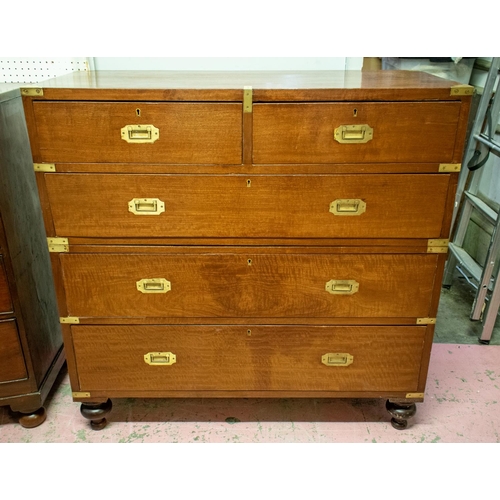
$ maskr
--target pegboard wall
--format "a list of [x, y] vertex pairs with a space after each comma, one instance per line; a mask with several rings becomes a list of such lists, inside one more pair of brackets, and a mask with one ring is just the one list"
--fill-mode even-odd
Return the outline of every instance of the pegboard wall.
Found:
[[48, 57], [44, 58], [22, 57], [2, 57], [0, 60], [0, 83], [35, 83], [75, 71], [88, 71], [90, 66], [89, 58], [54, 58]]

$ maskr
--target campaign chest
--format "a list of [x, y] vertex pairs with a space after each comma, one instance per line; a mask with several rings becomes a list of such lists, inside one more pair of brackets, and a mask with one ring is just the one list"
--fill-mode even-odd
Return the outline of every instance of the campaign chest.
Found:
[[25, 110], [53, 269], [74, 400], [82, 403], [82, 413], [97, 430], [105, 426], [112, 398], [133, 397], [300, 397], [385, 398], [394, 426], [401, 429], [423, 399], [448, 238], [472, 89], [422, 73], [398, 71], [350, 72], [97, 72], [75, 73], [23, 90]]
[[45, 402], [65, 359], [51, 266], [31, 155], [20, 90], [13, 84], [0, 84], [0, 406], [8, 406], [21, 425], [30, 428], [42, 424], [46, 418]]

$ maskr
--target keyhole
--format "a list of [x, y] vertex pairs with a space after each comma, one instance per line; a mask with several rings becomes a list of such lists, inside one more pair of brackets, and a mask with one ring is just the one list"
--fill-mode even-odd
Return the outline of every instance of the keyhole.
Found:
[[251, 331], [249, 328], [247, 331], [247, 335], [250, 336], [251, 335]]
[[357, 115], [358, 111], [355, 107], [353, 111], [353, 116], [356, 117], [357, 117]]
[[248, 188], [251, 187], [251, 181], [249, 178], [247, 181], [247, 186]]
[[248, 259], [247, 262], [249, 267], [250, 266], [252, 265], [252, 259]]
[[141, 111], [138, 107], [136, 110], [136, 112], [137, 116], [141, 116]]

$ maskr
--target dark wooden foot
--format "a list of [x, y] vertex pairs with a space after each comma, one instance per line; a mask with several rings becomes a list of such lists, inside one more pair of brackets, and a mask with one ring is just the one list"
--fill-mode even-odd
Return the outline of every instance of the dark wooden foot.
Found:
[[112, 407], [112, 403], [109, 398], [106, 402], [93, 404], [89, 403], [82, 403], [80, 410], [82, 416], [90, 420], [91, 428], [94, 430], [101, 430], [107, 425], [107, 421], [104, 417], [111, 411]]
[[408, 424], [407, 420], [415, 415], [416, 411], [416, 407], [415, 403], [395, 403], [388, 400], [386, 403], [386, 408], [390, 415], [392, 416], [391, 423], [394, 428], [398, 430], [402, 430], [407, 428]]
[[46, 412], [44, 407], [42, 407], [30, 413], [18, 412], [17, 414], [19, 423], [22, 427], [27, 428], [34, 428], [42, 424], [46, 419]]

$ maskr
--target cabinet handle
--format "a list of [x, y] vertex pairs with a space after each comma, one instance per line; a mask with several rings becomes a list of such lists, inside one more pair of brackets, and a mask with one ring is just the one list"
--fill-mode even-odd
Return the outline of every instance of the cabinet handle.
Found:
[[125, 125], [121, 130], [121, 138], [128, 143], [153, 143], [159, 139], [159, 129], [152, 125]]
[[354, 280], [329, 280], [325, 286], [325, 290], [331, 294], [352, 295], [359, 291], [359, 283]]
[[128, 210], [136, 215], [158, 215], [165, 212], [165, 203], [157, 198], [133, 198], [128, 204]]
[[348, 366], [353, 363], [353, 356], [348, 353], [327, 353], [322, 356], [321, 360], [324, 365], [329, 366], [335, 366], [339, 367]]
[[357, 144], [362, 143], [366, 143], [373, 139], [373, 128], [366, 124], [361, 124], [357, 125], [342, 125], [334, 129], [334, 138], [337, 142], [342, 143], [355, 143]]
[[331, 202], [329, 211], [335, 215], [348, 216], [357, 216], [363, 214], [366, 210], [366, 204], [363, 200], [359, 199], [338, 199]]
[[138, 291], [142, 293], [168, 293], [171, 289], [171, 282], [163, 278], [152, 278], [150, 279], [142, 279], [136, 282], [136, 286]]
[[176, 363], [176, 355], [170, 352], [151, 352], [144, 355], [144, 361], [149, 365], [156, 365], [169, 366]]

